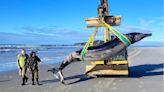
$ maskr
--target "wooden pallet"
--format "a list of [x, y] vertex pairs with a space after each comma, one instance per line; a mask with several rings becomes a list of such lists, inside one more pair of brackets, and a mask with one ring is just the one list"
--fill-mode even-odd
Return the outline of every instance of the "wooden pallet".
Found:
[[[97, 75], [128, 75], [129, 74], [128, 69], [128, 64], [111, 64], [105, 65], [101, 64], [103, 65], [99, 64], [92, 65], [94, 64], [90, 65], [87, 65], [86, 68], [86, 74], [90, 76]], [[125, 62], [124, 60], [123, 62]]]
[[127, 51], [125, 48], [122, 52], [118, 53], [119, 54], [115, 56], [110, 59], [111, 60], [105, 61], [92, 61], [91, 64], [86, 66], [86, 74], [90, 76], [99, 75], [127, 75], [129, 74], [128, 67], [127, 52]]

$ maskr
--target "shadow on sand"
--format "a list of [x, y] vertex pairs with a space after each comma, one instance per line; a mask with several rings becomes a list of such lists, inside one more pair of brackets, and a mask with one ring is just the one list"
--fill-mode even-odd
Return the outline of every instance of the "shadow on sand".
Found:
[[[66, 84], [67, 85], [76, 83], [88, 80], [92, 78], [93, 77], [90, 77], [84, 74], [79, 74], [81, 75], [78, 75], [67, 77], [64, 78], [65, 81], [68, 80], [80, 78], [79, 80]], [[56, 82], [60, 82], [58, 80], [54, 79], [50, 80], [47, 80], [39, 81], [43, 84], [52, 83]]]
[[[163, 66], [164, 64], [162, 63], [160, 64], [148, 64], [135, 66], [129, 67], [129, 77], [132, 78], [137, 78], [147, 76], [151, 76], [162, 75], [164, 74], [163, 70]], [[69, 83], [65, 84], [68, 85], [73, 84], [85, 81], [92, 79], [94, 78], [92, 77], [90, 77], [84, 74], [80, 74], [82, 75], [78, 75], [67, 77], [65, 77], [65, 81], [68, 80], [79, 78], [80, 78], [79, 80]], [[55, 79], [51, 80], [47, 80], [41, 81], [43, 83], [51, 83], [58, 82], [58, 80], [54, 80]], [[102, 76], [100, 77], [109, 78], [114, 78], [112, 77], [117, 78], [128, 78], [124, 76], [123, 77], [121, 76]], [[159, 70], [160, 68], [160, 71], [155, 71], [158, 70]]]
[[[129, 77], [137, 77], [150, 76], [163, 75], [164, 74], [163, 67], [164, 63], [160, 63], [162, 64], [148, 64], [135, 66], [129, 67]], [[156, 71], [157, 70], [159, 71]]]
[[78, 80], [73, 82], [67, 83], [67, 85], [74, 84], [80, 82], [86, 81], [94, 78], [92, 77], [90, 77], [85, 74], [80, 74], [82, 75], [73, 76], [65, 78], [65, 80], [75, 79], [76, 78], [81, 78]]
[[[162, 64], [147, 64], [135, 66], [129, 67], [129, 74], [128, 78], [140, 78], [138, 77], [150, 76], [163, 75], [164, 73], [163, 69], [164, 63], [160, 63]], [[78, 83], [79, 82], [88, 80], [93, 78], [94, 77], [89, 77], [86, 75], [82, 75], [84, 76], [78, 76], [81, 78], [79, 80], [71, 83], [68, 84], [71, 84]], [[100, 77], [109, 78], [114, 78], [112, 77], [117, 78], [127, 78], [126, 76], [102, 76]]]
[[0, 80], [0, 83], [9, 81], [11, 80]]

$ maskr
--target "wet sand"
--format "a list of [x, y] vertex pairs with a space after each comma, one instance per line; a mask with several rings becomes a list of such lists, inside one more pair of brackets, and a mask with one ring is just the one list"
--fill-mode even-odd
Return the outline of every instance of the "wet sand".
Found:
[[[118, 77], [114, 76], [106, 77], [95, 78], [91, 78], [85, 75], [85, 65], [89, 63], [90, 62], [77, 62], [72, 64], [65, 68], [63, 72], [64, 74], [66, 85], [61, 84], [58, 80], [54, 79], [52, 73], [48, 72], [46, 70], [53, 66], [58, 68], [59, 64], [47, 65], [40, 66], [40, 83], [43, 85], [37, 86], [38, 85], [32, 86], [31, 83], [31, 79], [26, 83], [28, 84], [24, 86], [20, 86], [21, 82], [18, 75], [18, 71], [2, 72], [0, 74], [0, 92], [163, 92], [164, 90], [163, 64], [164, 64], [164, 47], [134, 47], [128, 49], [128, 53], [129, 57], [128, 56], [129, 66], [129, 70], [130, 74], [129, 77]], [[27, 73], [29, 77], [29, 73], [27, 72]]]

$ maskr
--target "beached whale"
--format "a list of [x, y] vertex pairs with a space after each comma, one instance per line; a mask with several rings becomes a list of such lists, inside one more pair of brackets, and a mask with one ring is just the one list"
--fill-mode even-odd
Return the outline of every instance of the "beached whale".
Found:
[[[111, 57], [116, 55], [120, 52], [127, 47], [124, 43], [123, 43], [117, 38], [114, 39], [105, 43], [101, 45], [89, 47], [87, 53], [85, 55], [84, 60], [86, 61], [90, 61], [103, 60], [107, 60]], [[151, 34], [134, 33], [128, 33], [130, 34], [125, 34], [125, 35], [129, 40], [131, 43], [131, 44], [135, 44], [134, 43], [139, 41], [148, 36], [151, 36]]]
[[[123, 50], [129, 46], [127, 45], [125, 45], [120, 39], [116, 38], [114, 38], [114, 39], [107, 42], [103, 44], [96, 46], [94, 46], [88, 47], [87, 53], [85, 53], [83, 60], [84, 61], [92, 61], [103, 60], [107, 60], [116, 55]], [[54, 68], [47, 70], [50, 71], [51, 71], [57, 79], [58, 79], [63, 83], [64, 77], [63, 79], [62, 73], [61, 71], [68, 65], [76, 61], [82, 61], [81, 56], [82, 49], [77, 51], [76, 51], [69, 54], [64, 60], [61, 64], [59, 68]], [[153, 35], [151, 34], [135, 33], [127, 33], [129, 34], [125, 34], [125, 35], [129, 40], [131, 44], [133, 44], [141, 40], [146, 37]]]
[[[88, 50], [84, 57], [84, 61], [92, 61], [103, 60], [107, 60], [113, 56], [116, 55], [124, 49], [128, 47], [117, 38], [114, 38], [114, 39], [107, 42], [103, 44], [96, 46], [94, 46], [88, 47]], [[81, 58], [80, 54], [81, 54], [82, 49], [77, 51], [76, 51], [69, 54], [64, 60], [59, 68], [62, 70], [65, 67], [69, 64], [75, 61], [82, 61]], [[146, 37], [153, 35], [151, 34], [147, 34], [139, 33], [133, 32], [135, 33], [129, 33], [124, 35], [130, 40], [128, 41], [132, 42], [130, 43], [133, 44], [141, 40]]]

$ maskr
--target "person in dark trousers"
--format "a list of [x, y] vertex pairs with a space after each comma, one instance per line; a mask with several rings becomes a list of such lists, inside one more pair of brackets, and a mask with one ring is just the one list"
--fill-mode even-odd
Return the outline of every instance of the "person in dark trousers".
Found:
[[29, 67], [31, 75], [32, 85], [35, 85], [34, 79], [36, 79], [36, 80], [37, 85], [41, 85], [39, 83], [39, 77], [38, 70], [39, 72], [38, 63], [42, 61], [40, 59], [36, 54], [36, 52], [32, 51], [30, 54], [29, 63]]
[[22, 80], [22, 85], [21, 83], [22, 86], [25, 85], [26, 81], [27, 83], [28, 77], [26, 76], [26, 72], [28, 65], [28, 58], [29, 58], [27, 54], [26, 53], [25, 49], [22, 49], [20, 54], [18, 55], [17, 60], [17, 64], [19, 71], [19, 76], [20, 76]]

